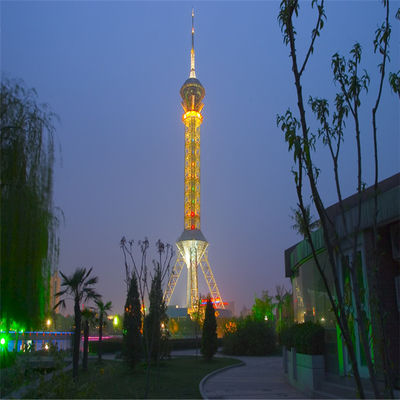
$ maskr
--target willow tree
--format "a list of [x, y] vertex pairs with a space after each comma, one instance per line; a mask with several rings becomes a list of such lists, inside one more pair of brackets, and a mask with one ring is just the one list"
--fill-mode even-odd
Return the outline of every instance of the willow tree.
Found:
[[46, 105], [38, 104], [37, 92], [33, 89], [27, 89], [24, 84], [4, 79], [1, 83], [0, 101], [1, 157], [1, 196], [0, 200], [1, 206], [1, 265], [0, 316], [2, 325], [6, 328], [35, 328], [43, 318], [49, 298], [49, 284], [51, 268], [57, 256], [57, 241], [55, 233], [58, 219], [54, 216], [52, 200], [54, 152], [54, 121], [56, 117]]

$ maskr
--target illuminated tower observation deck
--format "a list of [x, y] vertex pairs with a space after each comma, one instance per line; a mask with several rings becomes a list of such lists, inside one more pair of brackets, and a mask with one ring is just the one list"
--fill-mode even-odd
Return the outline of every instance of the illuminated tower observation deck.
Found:
[[196, 311], [199, 303], [198, 282], [198, 266], [202, 270], [211, 296], [214, 302], [215, 308], [225, 308], [222, 300], [208, 260], [208, 243], [200, 229], [200, 217], [201, 213], [200, 206], [200, 126], [203, 120], [201, 112], [204, 105], [202, 101], [205, 95], [205, 89], [196, 77], [195, 68], [194, 33], [194, 13], [192, 10], [192, 32], [191, 65], [189, 78], [184, 83], [180, 90], [180, 94], [182, 98], [182, 105], [184, 112], [182, 119], [185, 126], [185, 149], [184, 172], [184, 230], [177, 242], [178, 256], [170, 277], [164, 299], [168, 306], [184, 265], [187, 265], [187, 303], [188, 313], [191, 314]]

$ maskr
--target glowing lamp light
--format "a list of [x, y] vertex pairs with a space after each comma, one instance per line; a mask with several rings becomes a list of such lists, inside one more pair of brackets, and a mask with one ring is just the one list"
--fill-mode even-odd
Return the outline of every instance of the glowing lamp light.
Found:
[[185, 113], [182, 118], [184, 122], [187, 118], [193, 117], [197, 118], [201, 120], [203, 119], [201, 114], [199, 112], [192, 110]]
[[195, 229], [195, 225], [191, 225], [191, 230], [194, 230]]
[[196, 214], [192, 211], [191, 213], [191, 217], [194, 217], [195, 215]]
[[3, 336], [0, 340], [1, 347], [2, 346], [4, 346], [6, 342], [6, 341], [4, 337]]
[[265, 315], [264, 320], [267, 321], [268, 321], [268, 317], [269, 316]]
[[46, 324], [48, 328], [51, 324], [51, 320], [49, 319], [47, 319]]
[[44, 347], [46, 351], [49, 349], [49, 346], [47, 342]]
[[113, 324], [114, 326], [118, 325], [119, 320], [118, 317], [119, 316], [115, 316], [113, 320]]

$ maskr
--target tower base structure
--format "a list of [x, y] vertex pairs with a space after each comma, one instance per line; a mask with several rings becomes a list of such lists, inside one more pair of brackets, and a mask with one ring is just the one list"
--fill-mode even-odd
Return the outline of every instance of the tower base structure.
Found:
[[225, 308], [208, 259], [208, 243], [200, 230], [194, 230], [185, 230], [177, 241], [176, 245], [178, 249], [178, 256], [170, 276], [164, 298], [165, 304], [168, 306], [184, 266], [185, 264], [188, 270], [187, 281], [187, 301], [186, 306], [190, 315], [198, 311], [200, 300], [198, 290], [198, 266], [202, 271], [209, 290], [209, 292], [215, 308], [223, 309]]

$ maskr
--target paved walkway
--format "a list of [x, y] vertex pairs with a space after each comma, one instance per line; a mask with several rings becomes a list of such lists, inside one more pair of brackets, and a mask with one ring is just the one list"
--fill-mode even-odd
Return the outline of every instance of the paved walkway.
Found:
[[282, 357], [278, 356], [271, 357], [236, 357], [246, 364], [242, 366], [228, 369], [217, 373], [211, 376], [203, 382], [202, 391], [205, 398], [212, 399], [301, 399], [309, 398], [290, 386], [284, 379], [282, 361]]

